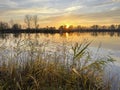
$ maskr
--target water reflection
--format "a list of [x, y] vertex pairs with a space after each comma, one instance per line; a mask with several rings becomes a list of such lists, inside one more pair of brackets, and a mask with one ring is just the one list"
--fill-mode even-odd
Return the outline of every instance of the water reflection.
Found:
[[0, 39], [7, 39], [8, 36], [9, 38], [9, 34], [1, 34], [0, 32]]
[[[113, 56], [119, 58], [120, 56], [120, 47], [119, 49], [120, 43], [120, 37], [119, 39], [120, 33], [112, 32], [93, 32], [87, 33], [83, 32], [85, 33], [70, 33], [54, 34], [47, 34], [39, 33], [33, 34], [25, 33], [17, 34], [19, 33], [11, 34], [0, 34], [0, 37], [1, 41], [5, 39], [7, 39], [8, 42], [11, 42], [12, 40], [14, 41], [14, 39], [18, 39], [19, 41], [19, 37], [21, 40], [21, 37], [24, 41], [24, 39], [28, 39], [39, 40], [41, 42], [47, 42], [47, 40], [53, 41], [56, 43], [51, 44], [51, 43], [47, 46], [50, 47], [54, 52], [54, 46], [55, 44], [58, 48], [60, 45], [59, 41], [60, 42], [64, 41], [62, 40], [67, 40], [64, 42], [70, 42], [72, 44], [74, 42], [80, 42], [80, 41], [88, 38], [90, 40], [94, 40], [94, 42], [92, 42], [93, 46], [91, 49], [89, 50], [93, 51], [93, 55], [96, 55], [97, 56], [95, 52], [96, 52], [99, 50], [96, 48], [96, 51], [93, 47], [97, 47], [98, 47], [99, 43], [102, 42], [101, 45], [102, 46], [104, 47], [101, 47], [106, 49], [101, 49], [99, 53], [99, 56], [103, 56], [104, 54], [106, 56], [108, 52], [112, 53]], [[12, 43], [14, 44], [16, 42]], [[58, 49], [56, 48], [55, 48], [56, 50]]]
[[91, 36], [100, 36], [98, 35], [102, 36], [109, 35], [111, 37], [115, 36], [120, 37], [120, 32], [91, 32]]
[[21, 34], [19, 33], [15, 33], [14, 32], [13, 37], [17, 38], [21, 37]]
[[[64, 33], [58, 34], [62, 37], [69, 38], [69, 36], [72, 36], [77, 35], [78, 36], [87, 35], [85, 34], [96, 37], [101, 36], [107, 36], [105, 35], [112, 37], [120, 37], [120, 32], [88, 32], [90, 33], [86, 32], [81, 32], [83, 33], [80, 32], [78, 33]], [[38, 38], [42, 35], [46, 36], [45, 37], [53, 36], [56, 34], [48, 34], [38, 33], [34, 34], [24, 33], [16, 33], [12, 34], [0, 33], [0, 39], [4, 39], [8, 38], [12, 35], [14, 38], [18, 38], [22, 37], [32, 39], [30, 38], [34, 36], [34, 38]], [[32, 36], [31, 37], [31, 35], [32, 35]]]

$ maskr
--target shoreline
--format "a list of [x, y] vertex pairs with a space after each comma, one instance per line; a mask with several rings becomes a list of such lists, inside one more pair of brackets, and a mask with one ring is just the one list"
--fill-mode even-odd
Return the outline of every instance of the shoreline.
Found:
[[107, 29], [105, 30], [101, 29], [95, 30], [90, 29], [84, 30], [53, 30], [39, 29], [35, 30], [37, 29], [18, 29], [14, 30], [10, 29], [5, 29], [7, 30], [0, 30], [0, 33], [54, 33], [52, 34], [59, 33], [69, 33], [80, 32], [84, 32], [82, 33], [87, 32], [115, 32], [120, 33], [120, 30], [116, 29], [117, 30], [111, 30]]

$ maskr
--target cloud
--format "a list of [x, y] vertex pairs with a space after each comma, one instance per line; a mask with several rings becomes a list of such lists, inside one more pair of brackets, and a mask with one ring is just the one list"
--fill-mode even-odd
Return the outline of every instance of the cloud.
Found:
[[84, 6], [71, 6], [73, 7], [69, 7], [64, 10], [66, 11], [74, 11], [79, 9], [83, 7]]
[[45, 8], [31, 8], [27, 9], [13, 10], [8, 12], [8, 13], [15, 14], [45, 14], [58, 13], [59, 11], [59, 10], [51, 8], [43, 7]]
[[120, 0], [111, 0], [114, 2], [120, 2]]
[[[110, 23], [115, 22], [113, 23], [120, 22], [120, 4], [119, 2], [120, 0], [0, 0], [0, 18], [1, 18], [7, 21], [8, 20], [12, 19], [10, 18], [17, 19], [23, 19], [26, 14], [35, 15], [35, 14], [39, 16], [41, 21], [47, 24], [48, 26], [47, 22], [48, 23], [52, 24], [50, 22], [57, 24], [69, 22], [77, 24], [88, 23], [86, 24], [95, 23]], [[56, 22], [58, 23], [55, 23]]]
[[14, 2], [10, 0], [4, 0], [0, 1], [0, 8], [3, 7], [7, 7], [5, 8], [9, 7], [13, 7], [17, 6], [17, 3]]
[[120, 18], [120, 11], [119, 13], [120, 9], [117, 9], [117, 10], [105, 12], [94, 13], [86, 14], [70, 14], [65, 16], [65, 15], [60, 16], [50, 17], [42, 19], [42, 21], [46, 21], [48, 20], [49, 22], [49, 26], [52, 22], [53, 23], [57, 26], [64, 24], [71, 23], [69, 24], [78, 25], [91, 25], [96, 24], [103, 25], [116, 24], [120, 24], [120, 20], [119, 22]]

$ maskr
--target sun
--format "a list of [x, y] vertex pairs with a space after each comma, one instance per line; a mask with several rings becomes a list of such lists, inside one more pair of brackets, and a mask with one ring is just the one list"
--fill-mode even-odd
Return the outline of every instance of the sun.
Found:
[[66, 24], [66, 28], [69, 28], [71, 26], [68, 24]]

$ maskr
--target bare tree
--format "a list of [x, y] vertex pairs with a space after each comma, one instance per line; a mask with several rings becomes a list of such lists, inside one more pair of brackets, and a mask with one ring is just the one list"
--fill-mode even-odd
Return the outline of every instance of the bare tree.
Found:
[[37, 15], [34, 15], [32, 19], [33, 19], [33, 22], [35, 29], [38, 29], [39, 26], [38, 21], [39, 19]]
[[14, 24], [14, 20], [12, 18], [9, 22], [11, 29]]
[[24, 21], [27, 25], [27, 28], [30, 29], [31, 27], [31, 23], [32, 17], [30, 15], [26, 15]]
[[0, 22], [0, 30], [9, 29], [9, 27], [8, 23], [4, 22]]

